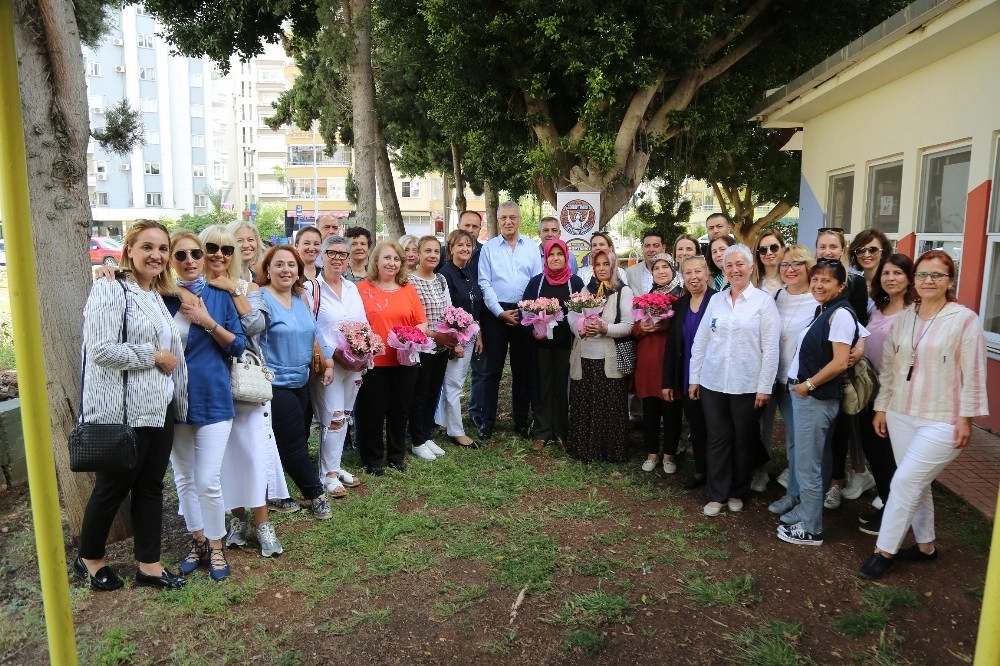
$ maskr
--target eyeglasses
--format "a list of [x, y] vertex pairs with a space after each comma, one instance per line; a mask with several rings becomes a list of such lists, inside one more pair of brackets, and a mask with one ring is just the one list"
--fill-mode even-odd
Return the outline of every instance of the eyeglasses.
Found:
[[198, 260], [203, 259], [204, 253], [200, 248], [196, 248], [189, 251], [181, 250], [176, 251], [173, 255], [174, 259], [179, 262], [183, 262], [187, 260], [189, 252], [192, 259]]
[[844, 228], [838, 227], [823, 227], [818, 230], [818, 234], [821, 234], [829, 232], [833, 233], [837, 233], [844, 234]]
[[779, 270], [785, 271], [791, 269], [798, 269], [806, 265], [806, 261], [794, 261], [792, 262], [783, 262], [779, 264]]
[[925, 281], [929, 279], [935, 283], [943, 278], [951, 277], [947, 274], [938, 272], [916, 272], [914, 275], [916, 281]]
[[207, 254], [217, 254], [221, 249], [221, 252], [224, 257], [228, 257], [234, 255], [235, 247], [231, 245], [220, 246], [214, 243], [210, 243], [206, 242]]
[[329, 249], [325, 251], [326, 256], [332, 259], [338, 259], [345, 260], [349, 255], [349, 253], [345, 251], [340, 251]]
[[762, 257], [765, 256], [769, 252], [775, 255], [782, 247], [778, 244], [771, 244], [766, 246], [760, 246], [757, 250], [758, 255]]
[[856, 249], [854, 253], [856, 256], [867, 255], [874, 255], [878, 254], [882, 252], [882, 248], [874, 246], [864, 246]]

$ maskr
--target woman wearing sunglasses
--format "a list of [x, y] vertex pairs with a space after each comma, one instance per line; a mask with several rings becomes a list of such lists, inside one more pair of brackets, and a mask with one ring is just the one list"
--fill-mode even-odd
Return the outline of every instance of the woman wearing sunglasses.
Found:
[[[851, 242], [848, 249], [850, 268], [859, 273], [863, 274], [870, 294], [875, 290], [881, 271], [882, 266], [892, 254], [892, 247], [891, 243], [883, 232], [875, 228], [869, 228], [858, 233]], [[875, 305], [874, 301], [870, 300], [868, 309], [869, 315]]]
[[[171, 458], [180, 512], [192, 537], [190, 548], [179, 562], [180, 573], [188, 575], [204, 564], [208, 566], [211, 578], [217, 581], [229, 577], [230, 569], [223, 550], [222, 539], [226, 536], [225, 515], [221, 481], [221, 468], [235, 413], [229, 385], [229, 358], [244, 354], [245, 338], [239, 314], [229, 293], [208, 284], [205, 273], [206, 247], [199, 237], [187, 230], [178, 230], [172, 235], [170, 250], [172, 267], [177, 276], [177, 285], [197, 299], [170, 297], [163, 299], [181, 334], [188, 371], [189, 408], [186, 420], [176, 422]], [[218, 262], [223, 256], [221, 247], [213, 244], [213, 261]]]
[[784, 240], [775, 232], [771, 230], [765, 230], [758, 238], [754, 247], [754, 270], [751, 278], [754, 285], [772, 295], [776, 294], [784, 285], [783, 277], [780, 273], [779, 265], [785, 246]]

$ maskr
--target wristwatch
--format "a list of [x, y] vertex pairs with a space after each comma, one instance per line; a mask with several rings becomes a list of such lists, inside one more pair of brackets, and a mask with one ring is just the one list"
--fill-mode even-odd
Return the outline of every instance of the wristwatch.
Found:
[[816, 387], [811, 381], [809, 378], [806, 378], [804, 382], [806, 385], [809, 392], [812, 392]]
[[240, 279], [237, 283], [235, 290], [230, 294], [233, 296], [245, 296], [248, 291], [248, 283], [246, 280]]

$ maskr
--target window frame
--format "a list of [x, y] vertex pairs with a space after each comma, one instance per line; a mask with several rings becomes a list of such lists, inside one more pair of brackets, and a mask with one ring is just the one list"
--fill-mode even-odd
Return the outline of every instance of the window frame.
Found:
[[145, 195], [146, 207], [163, 207], [162, 198], [162, 192], [146, 192]]
[[[845, 229], [849, 235], [851, 232], [851, 226], [853, 222], [853, 203], [855, 188], [857, 184], [857, 176], [855, 167], [852, 166], [829, 173], [827, 179], [827, 187], [826, 226], [838, 226]], [[833, 198], [835, 191], [835, 181], [849, 177], [851, 178], [851, 185], [850, 194], [846, 201], [847, 209], [847, 220], [845, 225], [843, 220], [838, 221], [833, 219], [833, 215], [834, 203]]]
[[148, 161], [144, 163], [144, 174], [156, 176], [161, 175], [161, 163], [158, 161]]
[[102, 77], [102, 63], [99, 61], [87, 61], [87, 75], [91, 77]]
[[[986, 259], [984, 270], [984, 282], [978, 311], [986, 342], [988, 356], [995, 360], [1000, 360], [1000, 332], [993, 332], [988, 329], [987, 319], [991, 295], [996, 301], [1000, 295], [1000, 279], [997, 280], [997, 291], [994, 295], [992, 278], [994, 270], [999, 267], [995, 265], [995, 255], [1000, 248], [1000, 132], [996, 132], [992, 141], [993, 159], [992, 177], [993, 185], [988, 213], [985, 241]], [[996, 262], [1000, 264], [1000, 257], [996, 257]], [[1000, 314], [1000, 305], [998, 305], [998, 314]]]
[[[867, 162], [866, 169], [864, 217], [864, 229], [875, 228], [888, 235], [894, 236], [900, 234], [901, 214], [901, 198], [903, 186], [903, 178], [905, 174], [905, 161], [902, 155], [895, 155], [879, 160]], [[895, 167], [900, 168], [899, 185], [899, 190], [896, 196], [896, 229], [887, 229], [875, 222], [874, 209], [875, 202], [876, 172]]]
[[[966, 219], [968, 211], [969, 175], [971, 173], [972, 155], [973, 146], [969, 141], [963, 141], [941, 146], [936, 146], [932, 149], [921, 150], [920, 173], [917, 195], [917, 207], [914, 228], [918, 235], [947, 235], [964, 234]], [[927, 191], [931, 175], [930, 162], [935, 159], [961, 154], [968, 153], [966, 181], [963, 186], [964, 198], [964, 204], [962, 216], [962, 228], [956, 231], [926, 231]]]

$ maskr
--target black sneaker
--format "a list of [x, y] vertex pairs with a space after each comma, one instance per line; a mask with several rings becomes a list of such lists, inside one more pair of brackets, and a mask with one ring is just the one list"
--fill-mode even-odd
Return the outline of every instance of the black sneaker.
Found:
[[823, 533], [816, 534], [808, 532], [802, 527], [802, 523], [794, 525], [780, 525], [777, 529], [777, 535], [780, 540], [797, 545], [820, 546], [823, 544]]
[[916, 543], [908, 548], [899, 550], [895, 555], [894, 559], [902, 561], [907, 561], [928, 562], [938, 560], [938, 551], [935, 549], [932, 553], [928, 554], [921, 551]]
[[869, 535], [878, 536], [882, 519], [883, 511], [877, 511], [859, 516], [859, 530], [864, 533]]
[[881, 578], [891, 570], [894, 564], [893, 558], [888, 558], [884, 557], [878, 553], [874, 553], [864, 564], [859, 571], [859, 576], [866, 579], [872, 580]]

